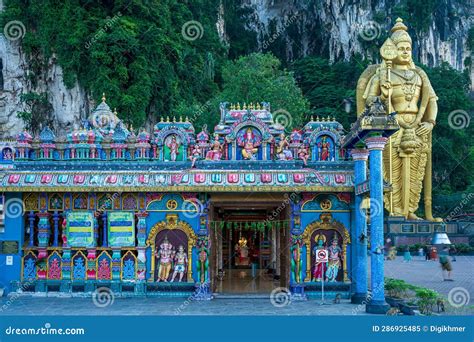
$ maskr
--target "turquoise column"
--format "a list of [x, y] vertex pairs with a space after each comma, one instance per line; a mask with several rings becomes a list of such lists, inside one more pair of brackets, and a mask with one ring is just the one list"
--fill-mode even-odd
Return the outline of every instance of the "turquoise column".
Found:
[[371, 250], [371, 294], [369, 303], [366, 304], [366, 313], [384, 314], [388, 311], [389, 305], [385, 302], [384, 287], [384, 260], [383, 247], [384, 243], [383, 232], [383, 223], [384, 217], [383, 208], [383, 187], [382, 152], [388, 139], [380, 136], [374, 136], [366, 139], [366, 145], [369, 150], [370, 184], [370, 196]]
[[38, 218], [39, 216], [38, 229], [38, 246], [41, 247], [47, 248], [49, 246], [50, 230], [49, 216], [51, 216], [45, 210], [37, 214]]
[[104, 211], [102, 215], [103, 223], [103, 232], [102, 247], [108, 247], [107, 236], [107, 212]]
[[56, 247], [60, 244], [58, 244], [59, 228], [59, 223], [58, 225], [59, 219], [59, 215], [57, 211], [54, 211], [53, 215], [54, 231], [54, 237], [53, 246]]
[[[367, 251], [367, 230], [366, 217], [361, 208], [363, 199], [363, 195], [355, 195], [354, 214], [355, 233], [352, 241], [352, 245], [355, 250], [354, 252], [353, 267], [352, 281], [354, 285], [354, 293], [351, 298], [351, 303], [358, 304], [364, 303], [367, 299], [368, 276]], [[355, 177], [354, 181], [355, 185], [363, 183], [367, 178], [366, 170], [367, 166], [367, 161], [369, 154], [368, 150], [360, 148], [362, 149], [352, 149], [351, 154], [354, 161], [354, 169]]]
[[29, 247], [35, 246], [34, 245], [34, 231], [35, 213], [32, 211], [30, 211], [29, 215], [28, 213], [29, 231]]

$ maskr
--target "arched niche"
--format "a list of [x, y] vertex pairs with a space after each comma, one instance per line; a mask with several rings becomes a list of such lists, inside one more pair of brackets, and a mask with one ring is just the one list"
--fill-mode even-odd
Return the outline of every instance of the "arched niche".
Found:
[[336, 232], [342, 239], [342, 250], [343, 258], [342, 262], [343, 280], [345, 282], [349, 282], [347, 266], [347, 245], [351, 243], [349, 232], [342, 223], [333, 219], [331, 213], [322, 213], [320, 216], [320, 220], [313, 222], [307, 225], [302, 235], [303, 241], [306, 247], [306, 254], [307, 258], [306, 275], [305, 280], [311, 281], [311, 274], [314, 264], [312, 261], [313, 257], [312, 252], [316, 241], [313, 241], [316, 236], [318, 231], [325, 232], [324, 236], [334, 237], [332, 233]]
[[[183, 245], [188, 257], [188, 261], [186, 278], [188, 282], [193, 282], [192, 267], [193, 263], [192, 252], [193, 247], [197, 239], [197, 237], [192, 227], [187, 222], [178, 220], [178, 216], [175, 214], [168, 214], [165, 221], [158, 222], [151, 229], [146, 242], [147, 246], [151, 248], [151, 264], [150, 277], [148, 281], [153, 282], [157, 277], [156, 272], [158, 271], [155, 253], [160, 245], [163, 241], [165, 236], [167, 236], [169, 241], [176, 250], [181, 243]], [[172, 274], [173, 270], [171, 270], [170, 275]]]

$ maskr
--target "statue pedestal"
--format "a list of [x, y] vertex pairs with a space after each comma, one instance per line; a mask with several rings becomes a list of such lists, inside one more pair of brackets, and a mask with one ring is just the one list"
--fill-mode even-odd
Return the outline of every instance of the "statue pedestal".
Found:
[[370, 302], [366, 304], [366, 311], [367, 313], [376, 314], [386, 314], [389, 309], [390, 309], [390, 305], [388, 304], [384, 301], [371, 300]]

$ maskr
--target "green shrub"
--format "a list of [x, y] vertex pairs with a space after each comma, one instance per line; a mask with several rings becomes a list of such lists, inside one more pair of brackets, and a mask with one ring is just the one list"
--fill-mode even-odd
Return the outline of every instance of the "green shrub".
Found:
[[420, 312], [424, 314], [429, 315], [433, 312], [433, 307], [436, 303], [438, 298], [439, 298], [439, 294], [435, 291], [430, 289], [418, 287], [415, 291], [416, 295], [417, 299], [418, 297], [417, 303], [420, 309]]

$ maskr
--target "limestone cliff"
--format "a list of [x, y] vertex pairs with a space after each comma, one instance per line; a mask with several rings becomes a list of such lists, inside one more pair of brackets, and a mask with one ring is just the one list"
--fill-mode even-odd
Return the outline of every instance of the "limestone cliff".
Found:
[[[396, 0], [241, 0], [241, 5], [251, 10], [247, 28], [256, 32], [258, 49], [264, 52], [272, 43], [274, 35], [283, 42], [287, 60], [291, 60], [312, 54], [327, 56], [331, 60], [348, 59], [355, 54], [367, 56], [374, 54], [374, 42], [391, 27], [396, 19], [392, 9], [400, 2]], [[0, 102], [0, 139], [14, 135], [23, 129], [23, 121], [17, 117], [17, 112], [25, 110], [24, 105], [20, 100], [20, 95], [31, 92], [45, 93], [52, 108], [47, 121], [51, 122], [58, 133], [69, 128], [78, 119], [86, 117], [91, 107], [91, 101], [87, 90], [76, 84], [71, 88], [64, 86], [62, 69], [52, 57], [42, 75], [35, 75], [35, 83], [31, 82], [29, 61], [22, 51], [20, 44], [21, 40], [11, 40], [0, 34], [0, 68], [1, 73]], [[445, 60], [458, 70], [463, 70], [470, 55], [467, 45], [468, 32], [473, 23], [465, 0], [440, 0], [429, 26], [422, 32], [415, 32], [414, 55], [424, 64], [435, 67]], [[227, 44], [223, 12], [225, 9], [222, 5], [215, 10], [220, 14], [216, 28], [224, 44]], [[3, 4], [0, 0], [0, 11]]]

